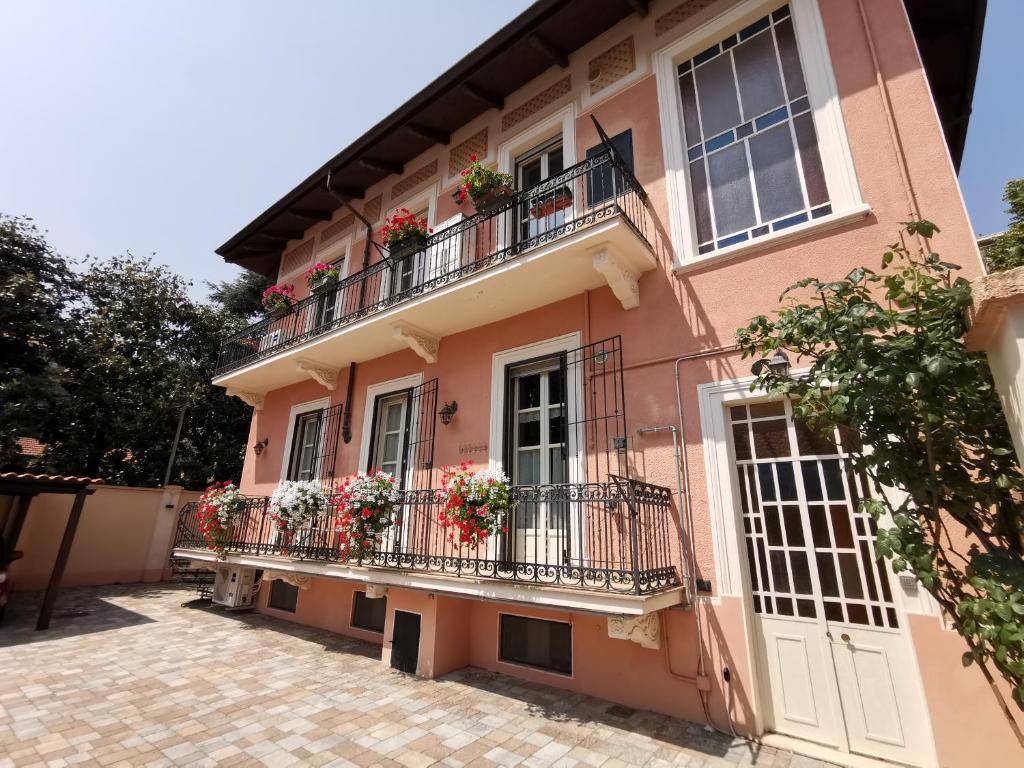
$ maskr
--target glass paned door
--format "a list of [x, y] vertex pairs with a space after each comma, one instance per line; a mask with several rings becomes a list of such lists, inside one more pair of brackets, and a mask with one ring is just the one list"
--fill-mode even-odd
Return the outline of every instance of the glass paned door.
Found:
[[[420, 250], [405, 255], [400, 258], [393, 260], [393, 266], [391, 286], [392, 295], [398, 295], [424, 282], [426, 251]], [[417, 222], [428, 220], [429, 209], [425, 207], [416, 211], [414, 215]]]
[[295, 481], [311, 480], [316, 479], [317, 471], [316, 461], [320, 439], [321, 410], [317, 409], [297, 416], [295, 422], [287, 479]]
[[[571, 217], [572, 191], [569, 186], [558, 186], [544, 191], [523, 201], [516, 209], [518, 240], [524, 241], [555, 228]], [[560, 136], [517, 158], [515, 164], [515, 179], [518, 190], [527, 190], [564, 171], [563, 145]]]
[[[509, 390], [512, 432], [510, 464], [513, 483], [517, 485], [552, 485], [565, 483], [567, 462], [565, 374], [558, 357], [512, 369]], [[516, 509], [513, 523], [515, 560], [552, 564], [563, 564], [571, 555], [567, 512], [564, 504], [554, 501], [521, 501]]]
[[379, 398], [377, 402], [376, 431], [371, 461], [371, 469], [376, 468], [393, 475], [402, 483], [403, 479], [404, 452], [407, 422], [408, 394], [403, 393]]

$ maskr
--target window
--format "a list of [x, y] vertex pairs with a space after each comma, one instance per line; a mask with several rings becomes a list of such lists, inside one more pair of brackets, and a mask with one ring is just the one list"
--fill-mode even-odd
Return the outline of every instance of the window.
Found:
[[287, 479], [292, 480], [308, 480], [315, 479], [317, 474], [316, 462], [320, 440], [321, 409], [318, 409], [300, 414], [296, 417], [288, 468]]
[[[567, 186], [560, 186], [531, 197], [520, 204], [517, 211], [518, 226], [517, 233], [520, 240], [527, 240], [564, 223], [567, 219], [567, 210], [572, 204], [572, 190]], [[564, 169], [564, 152], [562, 139], [560, 135], [515, 158], [514, 178], [517, 190], [528, 190], [561, 173]]]
[[[393, 293], [399, 294], [423, 282], [424, 250], [404, 254], [394, 262], [393, 283]], [[424, 206], [412, 212], [417, 222], [429, 221], [429, 206]]]
[[271, 590], [268, 604], [270, 608], [294, 613], [296, 610], [298, 591], [297, 587], [279, 579], [276, 579], [271, 582]]
[[499, 660], [506, 661], [564, 674], [572, 674], [572, 641], [570, 624], [505, 614], [500, 614], [500, 641]]
[[378, 397], [375, 402], [374, 433], [371, 448], [370, 466], [366, 470], [378, 469], [393, 475], [401, 481], [405, 463], [405, 452], [409, 411], [409, 392], [405, 391]]
[[[590, 206], [595, 206], [614, 197], [613, 192], [621, 194], [624, 188], [624, 180], [618, 171], [613, 172], [613, 166], [606, 164], [590, 172], [587, 179], [587, 193]], [[631, 173], [633, 170], [633, 150], [631, 130], [627, 130], [608, 139], [618, 158]], [[588, 159], [601, 155], [606, 151], [603, 143], [599, 143], [587, 150], [585, 155]]]
[[368, 598], [365, 592], [355, 592], [351, 625], [357, 628], [383, 633], [384, 629], [387, 604], [386, 597], [378, 598]]
[[698, 254], [704, 254], [790, 227], [832, 213], [812, 114], [789, 6], [784, 6], [677, 65]]

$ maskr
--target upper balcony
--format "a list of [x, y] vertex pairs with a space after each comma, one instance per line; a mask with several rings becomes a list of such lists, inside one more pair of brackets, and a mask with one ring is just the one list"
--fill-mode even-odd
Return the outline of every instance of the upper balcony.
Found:
[[646, 192], [613, 153], [606, 150], [529, 189], [516, 192], [511, 199], [491, 212], [474, 214], [430, 237], [424, 250], [394, 259], [384, 251], [382, 260], [340, 281], [333, 289], [302, 300], [286, 316], [265, 319], [224, 340], [213, 382], [241, 393], [258, 395], [306, 379], [311, 371], [328, 371], [410, 347], [433, 363], [440, 338], [518, 314], [608, 284], [626, 309], [639, 305], [638, 276], [657, 265], [652, 245], [655, 229]]

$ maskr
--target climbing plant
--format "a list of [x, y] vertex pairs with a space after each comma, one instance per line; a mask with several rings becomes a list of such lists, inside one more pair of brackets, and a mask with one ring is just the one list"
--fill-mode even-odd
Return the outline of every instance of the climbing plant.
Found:
[[[792, 399], [794, 414], [821, 431], [842, 427], [856, 429], [869, 449], [851, 458], [855, 470], [867, 476], [876, 493], [860, 502], [880, 526], [875, 550], [897, 572], [910, 571], [936, 600], [967, 644], [962, 663], [979, 665], [1021, 745], [1024, 739], [995, 676], [1003, 676], [1018, 707], [1024, 711], [1024, 526], [1021, 501], [1024, 482], [985, 356], [967, 351], [963, 343], [971, 297], [970, 282], [955, 275], [958, 265], [944, 261], [930, 247], [937, 226], [927, 221], [906, 222], [897, 242], [887, 247], [878, 272], [859, 266], [841, 280], [803, 279], [784, 292], [774, 317], [756, 316], [736, 336], [745, 356], [767, 360], [781, 347], [799, 356], [795, 373], [755, 362], [755, 387]], [[897, 493], [882, 494], [883, 486]]]

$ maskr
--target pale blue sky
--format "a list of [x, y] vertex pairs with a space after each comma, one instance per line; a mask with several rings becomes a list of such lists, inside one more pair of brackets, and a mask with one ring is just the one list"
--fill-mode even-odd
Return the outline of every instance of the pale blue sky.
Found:
[[[155, 257], [196, 281], [196, 295], [203, 295], [202, 281], [228, 278], [237, 272], [212, 250], [316, 168], [527, 6], [529, 0], [446, 0], [442, 2], [374, 2], [237, 0], [162, 2], [135, 0], [0, 0], [0, 70], [3, 74], [4, 111], [0, 124], [0, 211], [33, 216], [58, 249], [70, 257], [105, 256], [129, 250]], [[1024, 6], [1016, 0], [990, 0], [978, 86], [961, 180], [976, 231], [986, 233], [1005, 227], [1001, 190], [1006, 178], [1024, 175], [1018, 127], [1024, 123], [1024, 105], [1016, 75]]]

